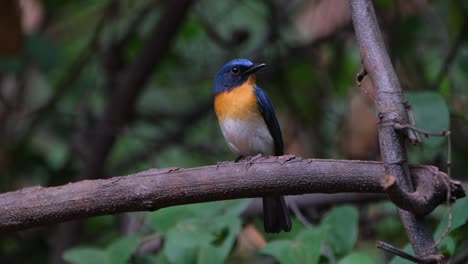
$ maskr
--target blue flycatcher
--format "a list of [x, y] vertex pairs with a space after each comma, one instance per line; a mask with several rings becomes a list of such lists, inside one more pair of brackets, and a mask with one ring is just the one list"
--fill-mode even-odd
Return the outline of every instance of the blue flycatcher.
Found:
[[[230, 149], [237, 155], [241, 157], [255, 156], [259, 154], [264, 155], [283, 155], [283, 145], [282, 134], [271, 102], [263, 90], [256, 86], [256, 79], [255, 72], [265, 66], [265, 64], [254, 64], [250, 61], [245, 59], [235, 59], [223, 65], [216, 75], [214, 81], [214, 93], [215, 97], [214, 102], [215, 110], [222, 133]], [[282, 231], [290, 231], [291, 227], [291, 221], [288, 209], [283, 196], [265, 196], [263, 202], [264, 230], [269, 233], [276, 233]]]

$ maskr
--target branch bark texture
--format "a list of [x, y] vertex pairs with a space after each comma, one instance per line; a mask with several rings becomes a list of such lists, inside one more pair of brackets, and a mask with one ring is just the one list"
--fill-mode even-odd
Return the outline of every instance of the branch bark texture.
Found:
[[[134, 211], [151, 211], [170, 206], [193, 203], [240, 198], [257, 197], [274, 194], [291, 195], [309, 193], [336, 193], [341, 192], [384, 193], [383, 179], [386, 174], [381, 162], [361, 161], [327, 160], [305, 159], [293, 156], [281, 156], [261, 158], [252, 163], [248, 162], [239, 163], [225, 162], [217, 165], [184, 169], [176, 168], [154, 169], [131, 175], [106, 179], [87, 180], [56, 187], [32, 187], [12, 192], [0, 194], [0, 231], [14, 231], [36, 226], [93, 216]], [[444, 173], [431, 166], [415, 166], [410, 169], [416, 178], [429, 180], [442, 177]], [[439, 195], [439, 203], [444, 201], [446, 194], [443, 190], [432, 192]], [[443, 184], [435, 188], [444, 188]], [[439, 204], [431, 204], [435, 207]]]
[[[394, 176], [398, 186], [402, 191], [410, 193], [415, 191], [409, 172], [404, 142], [405, 136], [394, 129], [392, 124], [398, 123], [403, 124], [408, 124], [408, 115], [402, 90], [384, 44], [371, 0], [350, 0], [353, 22], [364, 66], [369, 75], [376, 90], [375, 104], [379, 119], [379, 137], [382, 159], [386, 174]], [[417, 256], [429, 263], [438, 263], [442, 257], [437, 251], [431, 233], [424, 223], [423, 218], [405, 210], [399, 209], [399, 214], [413, 248]]]

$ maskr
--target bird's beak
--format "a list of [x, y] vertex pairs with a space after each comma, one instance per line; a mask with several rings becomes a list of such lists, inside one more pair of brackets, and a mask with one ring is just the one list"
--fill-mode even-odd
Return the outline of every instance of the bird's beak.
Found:
[[266, 66], [266, 64], [264, 63], [259, 63], [261, 64], [256, 64], [252, 66], [247, 70], [242, 74], [244, 75], [249, 75], [254, 73], [260, 69]]

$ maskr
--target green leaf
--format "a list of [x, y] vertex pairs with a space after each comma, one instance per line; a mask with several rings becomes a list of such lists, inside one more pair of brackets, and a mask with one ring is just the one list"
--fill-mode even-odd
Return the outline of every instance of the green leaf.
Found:
[[92, 217], [86, 221], [84, 233], [87, 235], [89, 234], [90, 236], [101, 233], [104, 230], [106, 230], [106, 237], [101, 237], [95, 240], [95, 244], [107, 244], [107, 238], [111, 237], [115, 237], [119, 235], [115, 229], [115, 216], [109, 215], [104, 215], [102, 216]]
[[[457, 200], [452, 206], [452, 215], [451, 232], [452, 232], [466, 223], [467, 223], [468, 219], [468, 210], [465, 209], [468, 208], [468, 197], [465, 197], [465, 198]], [[447, 226], [447, 214], [446, 214], [443, 219], [440, 223], [436, 230], [435, 235], [436, 239], [440, 236]]]
[[275, 240], [271, 242], [270, 242], [264, 247], [260, 251], [261, 253], [273, 256], [278, 262], [283, 263], [297, 263], [297, 258], [294, 254], [294, 251], [293, 242], [289, 240]]
[[[411, 104], [416, 124], [416, 127], [429, 131], [438, 132], [448, 129], [449, 125], [449, 111], [447, 105], [442, 97], [437, 92], [406, 92], [405, 95], [407, 99]], [[424, 143], [434, 147], [439, 145], [445, 141], [445, 138], [437, 137], [432, 137], [426, 138], [422, 137]]]
[[376, 223], [376, 229], [377, 237], [379, 237], [379, 239], [386, 240], [390, 240], [397, 239], [401, 234], [402, 229], [403, 231], [403, 227], [401, 223], [398, 218], [393, 216], [389, 216], [381, 220]]
[[299, 243], [303, 246], [303, 250], [306, 251], [302, 254], [305, 261], [299, 263], [318, 263], [321, 252], [321, 244], [324, 238], [326, 233], [325, 229], [317, 228], [312, 230], [308, 229], [305, 229], [304, 232], [299, 233], [298, 238]]
[[5, 72], [12, 73], [10, 72], [16, 73], [20, 71], [24, 62], [22, 60], [19, 56], [0, 56], [0, 72]]
[[164, 234], [174, 226], [181, 220], [190, 218], [195, 214], [186, 206], [173, 206], [175, 207], [164, 208], [156, 211], [149, 214], [148, 219], [149, 225], [157, 231]]
[[393, 8], [394, 4], [395, 3], [391, 0], [377, 0], [376, 2], [375, 0], [375, 5], [381, 8], [389, 9]]
[[37, 63], [38, 66], [44, 70], [48, 70], [52, 68], [57, 60], [56, 51], [51, 42], [42, 35], [35, 34], [31, 34], [26, 36], [25, 47], [25, 51], [30, 58], [32, 58], [33, 62]]
[[153, 229], [164, 234], [170, 229], [175, 226], [178, 222], [196, 217], [208, 218], [226, 214], [227, 215], [231, 215], [231, 217], [236, 218], [246, 207], [249, 203], [251, 199], [240, 199], [242, 200], [221, 201], [186, 205], [164, 208], [149, 214], [148, 221]]
[[203, 264], [205, 263], [210, 264], [215, 264], [219, 263], [219, 264], [223, 263], [224, 258], [216, 248], [208, 244], [202, 244], [204, 245], [199, 245], [197, 253], [196, 263]]
[[48, 161], [49, 165], [55, 169], [57, 169], [61, 168], [66, 161], [68, 156], [67, 157], [67, 153], [68, 149], [67, 150], [68, 145], [61, 141], [56, 140], [58, 141], [54, 141], [53, 147], [48, 148], [48, 152], [46, 157]]
[[154, 260], [150, 263], [159, 264], [171, 264], [171, 263], [164, 254], [159, 254], [156, 256], [154, 256], [152, 260]]
[[63, 256], [64, 259], [68, 262], [69, 262], [73, 264], [98, 264], [107, 263], [107, 257], [105, 251], [99, 249], [93, 248], [80, 247], [76, 247], [65, 252]]
[[137, 254], [139, 255], [134, 255], [129, 263], [134, 264], [170, 264], [170, 262], [168, 262], [164, 255], [160, 254], [155, 256], [153, 255], [141, 255]]
[[186, 221], [180, 222], [173, 228], [168, 231], [166, 235], [163, 253], [171, 263], [192, 263], [196, 258], [197, 245], [201, 242], [210, 240], [210, 236], [208, 232], [202, 229], [204, 227], [194, 219], [190, 221]]
[[137, 236], [128, 236], [114, 242], [107, 248], [106, 252], [108, 256], [108, 263], [127, 263], [132, 254], [140, 242], [141, 238]]
[[214, 227], [215, 229], [213, 233], [213, 239], [209, 242], [213, 245], [216, 246], [221, 258], [224, 259], [229, 253], [231, 249], [235, 242], [237, 235], [240, 231], [242, 223], [240, 219], [237, 216], [235, 217], [226, 214], [215, 219]]
[[[395, 256], [390, 263], [391, 264], [415, 264], [412, 262], [397, 256]], [[403, 249], [403, 251], [411, 255], [414, 255], [414, 251], [413, 250], [409, 244], [407, 244]]]
[[261, 253], [271, 255], [281, 263], [290, 263], [294, 264], [307, 263], [313, 264], [314, 263], [318, 263], [320, 255], [321, 243], [325, 235], [325, 230], [321, 228], [316, 228], [314, 229], [306, 229], [299, 233], [295, 240], [276, 240], [269, 243], [261, 250]]
[[[462, 228], [468, 226], [468, 211], [465, 209], [468, 208], [468, 198], [464, 198], [456, 201], [456, 203], [452, 205], [452, 220], [450, 232], [449, 231], [448, 236], [443, 239], [439, 246], [439, 249], [444, 252], [446, 252], [450, 255], [454, 254], [460, 241], [460, 235]], [[434, 234], [434, 239], [437, 240], [447, 227], [448, 217], [447, 212], [438, 226]]]
[[259, 218], [256, 218], [253, 222], [253, 223], [258, 230], [263, 231], [263, 233], [262, 233], [267, 241], [278, 240], [292, 240], [296, 238], [299, 233], [308, 228], [304, 226], [304, 224], [299, 221], [295, 218], [291, 218], [292, 228], [289, 232], [271, 233], [265, 233], [263, 230], [264, 226], [263, 219]]
[[453, 256], [454, 253], [456, 249], [456, 245], [457, 247], [455, 240], [450, 236], [446, 236], [440, 244], [439, 247], [440, 251], [445, 255], [448, 255]]
[[339, 256], [342, 256], [348, 253], [353, 247], [357, 239], [358, 225], [358, 214], [357, 209], [351, 206], [342, 206], [334, 208], [324, 216], [321, 225], [327, 226], [329, 230], [327, 234], [327, 240], [332, 248], [334, 253]]
[[376, 262], [373, 259], [366, 255], [359, 253], [351, 253], [339, 261], [338, 264], [372, 264]]
[[222, 201], [222, 202], [226, 203], [226, 207], [225, 212], [226, 214], [238, 216], [239, 215], [244, 211], [251, 202], [253, 200], [249, 199], [238, 199], [240, 200], [236, 200]]
[[312, 230], [306, 229], [300, 232], [294, 240], [276, 240], [269, 243], [260, 252], [272, 255], [281, 263], [317, 263], [320, 255], [320, 248], [322, 240], [326, 239], [329, 243], [336, 255], [344, 255], [350, 251], [354, 245], [357, 239], [358, 219], [358, 213], [355, 207], [349, 206], [341, 206], [333, 209], [324, 217], [320, 226]]
[[86, 264], [90, 263], [91, 264], [98, 263], [102, 264], [121, 263], [127, 263], [132, 254], [140, 242], [140, 238], [136, 236], [129, 236], [117, 240], [108, 246], [106, 250], [99, 249], [95, 248], [79, 247], [74, 248], [65, 252], [63, 256], [65, 260], [74, 264]]
[[167, 232], [164, 246], [163, 253], [171, 263], [223, 263], [224, 259], [229, 253], [235, 241], [235, 239], [241, 227], [241, 223], [240, 218], [227, 214], [217, 216], [213, 218], [209, 218], [203, 217], [181, 221]]

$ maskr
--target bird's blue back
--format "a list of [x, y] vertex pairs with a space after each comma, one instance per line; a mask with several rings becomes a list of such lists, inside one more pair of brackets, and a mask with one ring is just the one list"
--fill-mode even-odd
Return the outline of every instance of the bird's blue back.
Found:
[[[223, 135], [232, 151], [242, 157], [260, 154], [265, 155], [283, 155], [283, 144], [281, 132], [272, 104], [265, 92], [256, 85], [255, 72], [259, 69], [265, 66], [265, 64], [259, 64], [255, 65], [250, 61], [243, 59], [236, 59], [225, 64], [217, 73], [214, 80], [215, 110]], [[263, 197], [263, 205], [264, 227], [266, 232], [273, 233], [291, 230], [291, 221], [289, 213], [284, 197], [276, 195], [272, 195]]]
[[264, 120], [273, 138], [275, 147], [275, 155], [283, 155], [283, 143], [281, 130], [276, 117], [271, 101], [263, 90], [255, 85], [254, 90], [256, 97], [258, 106]]

